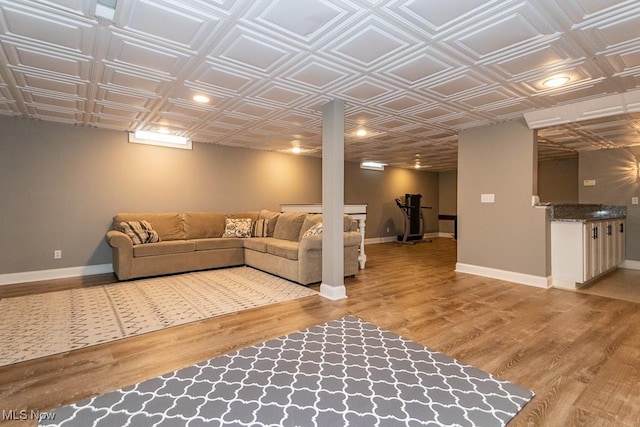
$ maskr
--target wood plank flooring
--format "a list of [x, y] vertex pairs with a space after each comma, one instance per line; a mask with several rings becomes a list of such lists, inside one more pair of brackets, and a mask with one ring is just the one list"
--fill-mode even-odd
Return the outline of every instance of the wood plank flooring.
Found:
[[[115, 342], [0, 368], [0, 411], [47, 410], [129, 385], [237, 349], [347, 315], [352, 314], [493, 374], [533, 390], [537, 395], [509, 426], [640, 426], [640, 306], [636, 303], [581, 293], [550, 289], [542, 289], [454, 272], [457, 245], [452, 239], [436, 238], [433, 242], [410, 245], [391, 243], [367, 245], [367, 268], [346, 281], [348, 299], [332, 301], [317, 296], [219, 317]], [[86, 279], [73, 279], [26, 285], [0, 286], [0, 298], [114, 282], [112, 274]], [[37, 422], [30, 420], [5, 424], [34, 426]]]

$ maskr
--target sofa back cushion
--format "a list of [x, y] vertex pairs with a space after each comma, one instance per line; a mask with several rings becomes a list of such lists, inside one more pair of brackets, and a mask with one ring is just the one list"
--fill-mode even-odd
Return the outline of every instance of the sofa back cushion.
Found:
[[158, 234], [161, 241], [184, 239], [185, 235], [181, 214], [177, 213], [120, 213], [113, 217], [113, 229], [124, 232], [120, 225], [121, 222], [137, 221], [147, 221]]
[[250, 211], [246, 212], [236, 212], [227, 214], [227, 218], [238, 219], [246, 218], [250, 218], [252, 222], [252, 223], [256, 221], [257, 220], [259, 216], [259, 212], [255, 211]]
[[273, 237], [278, 218], [279, 218], [280, 214], [279, 212], [270, 211], [268, 210], [261, 210], [259, 214], [259, 219], [268, 219], [267, 226], [267, 237]]
[[185, 234], [185, 239], [219, 238], [223, 235], [225, 228], [225, 222], [226, 214], [215, 212], [186, 212], [182, 214]]
[[273, 235], [274, 238], [282, 239], [292, 241], [299, 241], [300, 235], [300, 231], [307, 215], [307, 214], [299, 212], [286, 212], [279, 215], [276, 223]]
[[318, 223], [322, 222], [322, 214], [307, 214], [304, 221], [300, 231], [299, 241], [306, 232], [307, 231], [312, 227]]
[[[300, 231], [300, 235], [299, 239], [301, 239], [304, 234], [313, 226], [318, 223], [322, 222], [322, 214], [308, 214], [305, 219], [302, 226]], [[343, 222], [343, 231], [347, 232], [348, 231], [354, 231], [351, 230], [353, 219], [350, 215], [344, 213]]]

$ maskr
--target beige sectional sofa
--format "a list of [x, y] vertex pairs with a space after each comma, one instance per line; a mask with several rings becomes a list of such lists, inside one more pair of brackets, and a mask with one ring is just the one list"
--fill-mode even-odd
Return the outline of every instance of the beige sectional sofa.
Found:
[[[280, 213], [263, 210], [259, 212], [241, 212], [230, 214], [210, 212], [158, 213], [121, 213], [114, 216], [112, 229], [107, 232], [106, 241], [112, 247], [114, 271], [120, 280], [224, 267], [247, 265], [304, 285], [322, 281], [322, 234], [312, 233], [321, 225], [322, 215], [294, 212]], [[358, 270], [358, 254], [361, 237], [354, 220], [345, 214], [344, 229], [344, 276], [354, 276]], [[138, 235], [131, 235], [131, 229], [125, 225], [145, 221], [157, 238], [151, 239], [152, 243], [133, 244]], [[232, 224], [236, 219], [244, 224], [250, 219], [251, 237], [224, 237], [234, 233]]]

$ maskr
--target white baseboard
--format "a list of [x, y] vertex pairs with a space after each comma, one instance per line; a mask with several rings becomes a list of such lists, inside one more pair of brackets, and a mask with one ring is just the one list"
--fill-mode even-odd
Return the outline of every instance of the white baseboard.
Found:
[[[386, 237], [369, 238], [365, 239], [365, 244], [385, 243], [390, 242], [398, 242], [397, 236], [384, 236]], [[448, 233], [435, 232], [429, 233], [424, 234], [424, 238], [426, 239], [442, 237], [447, 238], [453, 238], [453, 233]]]
[[632, 260], [626, 260], [621, 264], [618, 266], [621, 268], [639, 270], [640, 270], [640, 261]]
[[365, 239], [365, 245], [368, 244], [384, 243], [397, 241], [397, 237], [395, 236], [385, 236], [387, 237], [383, 237], [369, 238]]
[[86, 276], [100, 274], [112, 273], [114, 271], [112, 264], [103, 264], [99, 265], [95, 265], [75, 267], [25, 272], [2, 274], [0, 276], [0, 285], [15, 284], [19, 283], [32, 282], [64, 278]]
[[486, 277], [498, 279], [531, 286], [543, 288], [550, 288], [552, 284], [552, 280], [551, 276], [547, 277], [530, 275], [521, 273], [502, 270], [480, 266], [472, 265], [461, 263], [456, 263], [456, 272], [466, 273]]

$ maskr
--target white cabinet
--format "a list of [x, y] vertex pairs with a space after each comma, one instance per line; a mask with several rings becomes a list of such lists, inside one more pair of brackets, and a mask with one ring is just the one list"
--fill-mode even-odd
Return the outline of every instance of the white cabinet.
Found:
[[625, 226], [624, 219], [612, 219], [610, 220], [584, 221], [552, 221], [551, 226], [551, 237], [552, 279], [554, 287], [575, 289], [616, 267], [624, 261], [625, 233]]

